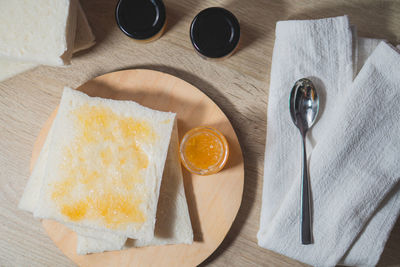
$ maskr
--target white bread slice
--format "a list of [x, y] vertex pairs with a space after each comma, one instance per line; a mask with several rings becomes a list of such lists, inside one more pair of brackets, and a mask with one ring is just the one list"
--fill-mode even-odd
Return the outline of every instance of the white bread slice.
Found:
[[[188, 211], [184, 189], [182, 173], [178, 152], [179, 146], [177, 125], [175, 124], [172, 132], [160, 190], [160, 194], [157, 211], [155, 230], [155, 235], [153, 239], [148, 241], [142, 240], [130, 240], [124, 248], [170, 244], [191, 244], [193, 241], [193, 234]], [[126, 236], [121, 236], [106, 232], [77, 226], [72, 224], [67, 224], [68, 227], [75, 231], [78, 235], [77, 252], [81, 254], [96, 253], [105, 251], [120, 250], [126, 242]], [[49, 147], [53, 133], [54, 124], [53, 122], [32, 173], [19, 204], [19, 208], [25, 210], [32, 212], [37, 204], [40, 192], [40, 188], [44, 178], [45, 166], [47, 162]]]
[[[169, 244], [189, 244], [193, 243], [193, 233], [185, 195], [182, 172], [179, 157], [179, 152], [178, 130], [175, 122], [172, 134], [162, 180], [158, 205], [157, 212], [154, 238], [150, 240], [129, 239], [123, 248], [164, 245]], [[108, 240], [86, 237], [82, 235], [78, 235], [77, 253], [82, 254], [95, 253], [116, 250], [120, 250], [125, 241], [116, 237], [112, 237]]]
[[[48, 162], [38, 204], [35, 208], [34, 216], [41, 218], [54, 219], [66, 224], [71, 224], [135, 238], [150, 239], [154, 236], [154, 225], [160, 184], [175, 114], [151, 110], [131, 101], [120, 101], [90, 97], [73, 89], [65, 88], [57, 116], [54, 122], [54, 130], [49, 151]], [[128, 120], [136, 126], [128, 131], [136, 131], [138, 135], [136, 149], [141, 150], [140, 158], [145, 155], [147, 161], [146, 168], [137, 173], [139, 180], [133, 177], [134, 182], [129, 192], [120, 184], [118, 173], [114, 176], [114, 171], [124, 171], [115, 164], [115, 159], [111, 157], [111, 165], [104, 166], [104, 159], [98, 155], [114, 154], [115, 149], [123, 149], [125, 144], [118, 144], [123, 132], [117, 128], [113, 128], [108, 132], [103, 129], [94, 132], [96, 137], [108, 138], [105, 133], [116, 133], [116, 145], [108, 139], [99, 143], [76, 143], [86, 139], [85, 124], [81, 130], [77, 125], [77, 118], [81, 118], [82, 113], [89, 122], [89, 127], [97, 127], [95, 123], [91, 123], [91, 115], [95, 115], [94, 120], [101, 122], [109, 116], [110, 127], [117, 127], [121, 121]], [[83, 170], [92, 173], [95, 167], [100, 173], [95, 174], [96, 183], [88, 184], [80, 181]], [[117, 221], [125, 216], [117, 207], [128, 208], [128, 215], [133, 215], [133, 221]], [[67, 187], [73, 190], [62, 191], [61, 202], [59, 193], [60, 185], [72, 182], [75, 187]], [[109, 210], [105, 210], [105, 216], [98, 215], [103, 211], [98, 203], [110, 203]], [[61, 167], [66, 163], [65, 159], [71, 149], [73, 157], [69, 156], [68, 166]], [[79, 170], [78, 176], [70, 174], [70, 170]], [[85, 159], [89, 163], [80, 163], [81, 158]], [[147, 131], [146, 135], [141, 135], [143, 128]], [[83, 151], [77, 153], [79, 147], [83, 147]], [[109, 185], [116, 182], [117, 188]], [[111, 216], [109, 212], [118, 212]], [[117, 124], [112, 124], [115, 119]], [[129, 139], [131, 143], [135, 139]], [[123, 141], [129, 140], [122, 138]]]
[[59, 66], [69, 64], [72, 53], [72, 49], [75, 38], [77, 6], [76, 5], [76, 0], [37, 0], [33, 1], [29, 0], [13, 0], [11, 1], [0, 1], [0, 58], [7, 59], [40, 63], [42, 64]]
[[168, 154], [161, 185], [159, 201], [157, 212], [154, 238], [148, 240], [142, 239], [131, 240], [127, 245], [129, 247], [131, 246], [136, 247], [151, 246], [171, 244], [191, 244], [193, 241], [193, 233], [187, 204], [179, 155], [179, 150], [178, 129], [176, 123], [175, 123]]
[[[75, 40], [73, 49], [73, 53], [75, 53], [89, 48], [95, 44], [95, 37], [88, 22], [85, 14], [83, 10], [79, 1], [78, 0], [77, 21], [77, 26]], [[0, 59], [0, 82], [7, 79], [31, 69], [40, 66], [36, 63], [28, 62], [13, 61], [15, 60]]]

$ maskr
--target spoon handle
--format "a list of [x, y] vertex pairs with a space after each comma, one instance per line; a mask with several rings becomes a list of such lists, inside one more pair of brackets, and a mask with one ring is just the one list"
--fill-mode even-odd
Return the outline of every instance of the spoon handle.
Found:
[[303, 163], [301, 194], [301, 240], [302, 244], [307, 245], [312, 243], [311, 220], [310, 194], [310, 188], [308, 170], [307, 165], [306, 142], [305, 134], [302, 135], [303, 147]]

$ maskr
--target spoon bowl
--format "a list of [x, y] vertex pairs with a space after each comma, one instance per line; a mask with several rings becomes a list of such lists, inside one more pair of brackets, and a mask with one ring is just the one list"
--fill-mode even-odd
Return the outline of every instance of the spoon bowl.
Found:
[[309, 129], [312, 127], [316, 120], [319, 109], [319, 100], [317, 92], [313, 84], [309, 79], [303, 78], [296, 82], [292, 89], [289, 100], [289, 108], [292, 120], [300, 132], [302, 137], [303, 159], [301, 195], [301, 240], [302, 244], [307, 245], [312, 243], [311, 216], [311, 208], [309, 175], [307, 166], [306, 141], [306, 135]]
[[295, 125], [301, 130], [300, 127], [306, 131], [312, 127], [317, 117], [319, 109], [319, 98], [316, 90], [311, 80], [304, 78], [297, 81], [292, 89], [289, 102], [290, 110], [291, 117]]

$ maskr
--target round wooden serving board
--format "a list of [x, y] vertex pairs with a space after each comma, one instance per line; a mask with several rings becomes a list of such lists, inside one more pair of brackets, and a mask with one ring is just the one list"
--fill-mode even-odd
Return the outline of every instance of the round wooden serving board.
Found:
[[[86, 266], [194, 266], [199, 264], [209, 256], [220, 244], [232, 225], [241, 203], [244, 181], [244, 170], [242, 154], [238, 140], [233, 128], [226, 116], [214, 102], [198, 89], [186, 82], [176, 77], [159, 72], [148, 70], [126, 70], [103, 75], [91, 80], [77, 88], [91, 96], [95, 96], [119, 100], [133, 100], [147, 107], [163, 111], [171, 111], [177, 113], [179, 134], [180, 140], [185, 132], [197, 126], [205, 125], [214, 127], [222, 132], [227, 138], [230, 148], [230, 153], [227, 165], [221, 172], [208, 176], [199, 176], [191, 174], [183, 169], [185, 189], [194, 235], [194, 243], [190, 245], [170, 245], [128, 249], [126, 250], [85, 255], [76, 255], [76, 234], [63, 225], [52, 220], [44, 220], [43, 225], [48, 234], [62, 252], [79, 265]], [[57, 111], [55, 110], [42, 129], [34, 146], [31, 163], [31, 170], [37, 158]]]

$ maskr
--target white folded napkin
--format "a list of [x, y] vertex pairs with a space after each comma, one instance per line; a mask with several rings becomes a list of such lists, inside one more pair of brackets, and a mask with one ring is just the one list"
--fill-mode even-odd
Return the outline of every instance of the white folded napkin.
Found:
[[[393, 130], [385, 129], [387, 121], [393, 120], [400, 112], [389, 113], [386, 107], [376, 109], [382, 102], [377, 102], [374, 96], [390, 94], [400, 96], [398, 81], [390, 76], [377, 77], [372, 81], [371, 75], [381, 71], [371, 73], [367, 71], [387, 57], [393, 58], [391, 63], [399, 58], [395, 51], [382, 43], [352, 84], [353, 65], [352, 60], [352, 37], [347, 17], [334, 18], [310, 21], [293, 21], [277, 22], [276, 39], [273, 56], [267, 125], [267, 137], [263, 197], [258, 241], [260, 246], [313, 265], [326, 266], [337, 265], [342, 258], [345, 264], [372, 265], [377, 262], [398, 213], [397, 197], [392, 197], [382, 202], [387, 193], [392, 190], [398, 179], [395, 175], [399, 171], [396, 167], [385, 163], [398, 160], [394, 154], [375, 154], [391, 144], [396, 147], [395, 141], [400, 141]], [[314, 244], [306, 246], [300, 244], [300, 208], [301, 140], [298, 131], [291, 121], [288, 109], [288, 99], [291, 88], [296, 80], [304, 77], [311, 78], [319, 90], [321, 105], [320, 116], [315, 126], [310, 133], [308, 142], [315, 146], [312, 151], [309, 147], [308, 152], [311, 156], [310, 171], [314, 216], [313, 224]], [[371, 45], [359, 47], [360, 62]], [[393, 75], [395, 64], [383, 70]], [[384, 128], [376, 128], [371, 126], [372, 121]], [[371, 159], [376, 160], [365, 166], [361, 164]], [[377, 113], [378, 111], [389, 118], [382, 119]], [[379, 176], [383, 173], [387, 175], [384, 179]], [[387, 223], [377, 231], [383, 222]], [[375, 239], [376, 243], [371, 242], [371, 237]], [[387, 83], [383, 89], [381, 83]]]
[[[393, 189], [382, 203], [368, 223], [364, 227], [357, 238], [341, 260], [340, 264], [351, 266], [371, 266], [376, 265], [384, 248], [385, 244], [394, 225], [399, 215], [400, 197], [400, 184], [396, 186], [398, 187]], [[358, 38], [358, 48], [357, 59], [358, 57], [357, 72], [358, 72], [375, 49], [382, 40], [378, 39], [364, 38]]]
[[301, 157], [300, 134], [291, 121], [288, 107], [289, 93], [296, 80], [305, 77], [310, 77], [318, 88], [321, 102], [320, 115], [317, 123], [308, 136], [312, 138], [312, 142], [318, 142], [318, 130], [329, 125], [326, 114], [334, 108], [334, 101], [340, 90], [344, 90], [352, 81], [353, 66], [352, 61], [352, 37], [347, 17], [346, 16], [313, 21], [281, 21], [276, 24], [276, 37], [273, 54], [272, 63], [268, 104], [266, 149], [264, 169], [263, 205], [261, 216], [259, 238], [268, 229], [268, 225], [279, 208], [283, 198], [294, 181], [299, 181], [301, 168]]

